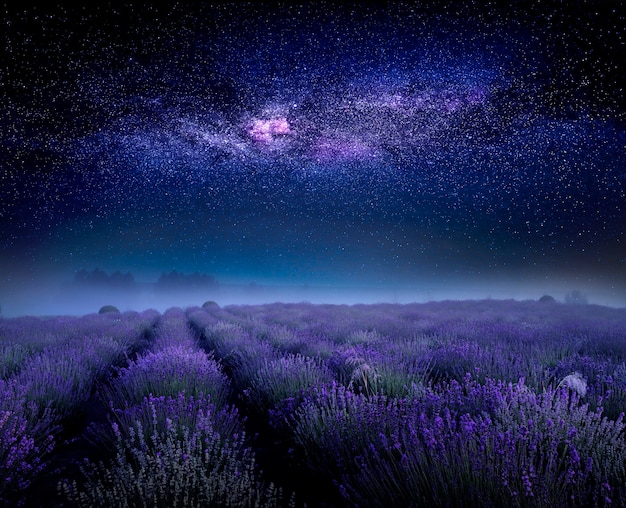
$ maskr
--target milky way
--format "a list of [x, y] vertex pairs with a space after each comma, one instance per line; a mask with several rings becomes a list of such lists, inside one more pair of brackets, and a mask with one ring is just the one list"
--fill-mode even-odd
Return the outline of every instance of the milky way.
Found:
[[433, 3], [392, 3], [384, 8], [313, 3], [300, 5], [179, 4], [166, 10], [147, 6], [9, 9], [3, 22], [1, 172], [0, 272], [4, 286], [54, 273], [67, 278], [80, 269], [129, 270], [141, 278], [171, 270], [210, 273], [218, 279], [296, 284], [441, 285], [473, 281], [538, 279], [548, 291], [551, 278], [564, 277], [573, 284], [601, 281], [618, 293], [626, 287], [626, 178], [624, 84], [625, 16], [618, 4], [578, 2], [570, 9], [552, 1], [540, 4]]

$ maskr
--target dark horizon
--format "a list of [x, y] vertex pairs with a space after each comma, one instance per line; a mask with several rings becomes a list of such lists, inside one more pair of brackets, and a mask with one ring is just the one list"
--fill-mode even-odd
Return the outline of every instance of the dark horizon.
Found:
[[405, 304], [443, 301], [496, 300], [537, 301], [544, 296], [550, 296], [560, 304], [568, 304], [568, 298], [577, 294], [582, 297], [581, 303], [619, 308], [626, 308], [626, 290], [611, 285], [609, 280], [604, 283], [576, 278], [549, 278], [545, 280], [528, 279], [523, 282], [512, 278], [501, 282], [476, 278], [443, 283], [432, 280], [412, 285], [344, 285], [276, 284], [253, 281], [247, 282], [241, 281], [219, 282], [214, 286], [205, 288], [199, 287], [159, 288], [156, 282], [136, 282], [129, 287], [109, 287], [82, 285], [70, 281], [24, 284], [10, 292], [11, 298], [0, 302], [0, 317], [71, 315], [77, 316], [95, 313], [103, 306], [112, 305], [122, 312], [152, 309], [163, 312], [172, 307], [184, 308], [199, 307], [210, 300], [223, 307], [231, 305], [257, 305], [279, 303], [304, 303], [340, 305], [371, 304]]

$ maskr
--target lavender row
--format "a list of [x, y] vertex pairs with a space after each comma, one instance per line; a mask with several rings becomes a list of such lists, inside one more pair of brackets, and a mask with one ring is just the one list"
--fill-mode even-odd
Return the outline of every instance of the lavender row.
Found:
[[228, 405], [230, 382], [215, 359], [198, 349], [184, 313], [179, 309], [170, 309], [163, 316], [157, 327], [151, 349], [121, 369], [99, 392], [110, 408], [110, 425], [99, 429], [98, 440], [115, 452], [110, 458], [96, 463], [87, 461], [81, 467], [83, 482], [64, 480], [58, 487], [74, 506], [135, 506], [147, 504], [165, 506], [274, 506], [282, 496], [277, 489], [262, 482], [237, 408]]
[[[156, 313], [148, 312], [143, 314], [128, 313], [113, 320], [107, 316], [91, 315], [76, 319], [73, 326], [72, 319], [50, 320], [52, 332], [46, 340], [47, 345], [37, 352], [42, 343], [32, 339], [27, 345], [38, 344], [16, 372], [0, 381], [0, 478], [0, 502], [19, 505], [26, 502], [25, 492], [47, 466], [47, 461], [56, 445], [65, 424], [80, 411], [82, 406], [90, 397], [98, 380], [115, 364], [121, 362], [143, 337], [146, 330], [152, 326]], [[77, 336], [78, 331], [86, 333], [84, 337]], [[10, 340], [18, 340], [19, 336], [12, 335]], [[55, 341], [50, 340], [51, 336], [56, 337]]]
[[537, 392], [556, 384], [569, 373], [580, 372], [587, 385], [586, 401], [594, 408], [602, 406], [607, 415], [617, 418], [626, 405], [626, 318], [624, 310], [592, 306], [573, 306], [532, 302], [484, 302], [446, 302], [420, 305], [320, 306], [301, 304], [281, 304], [255, 307], [241, 306], [227, 308], [250, 332], [282, 352], [321, 358], [332, 369], [338, 382], [357, 384], [366, 390], [391, 396], [403, 396], [427, 382], [461, 381], [468, 372], [481, 381], [491, 378], [515, 383], [521, 378]]
[[106, 336], [116, 340], [131, 336], [135, 337], [144, 336], [149, 330], [156, 316], [156, 311], [147, 311], [151, 318], [145, 319], [139, 318], [137, 313], [131, 312], [123, 314], [107, 315], [93, 314], [81, 317], [60, 316], [47, 318], [27, 317], [0, 320], [0, 379], [6, 379], [20, 370], [28, 358], [43, 351], [65, 346], [73, 342], [86, 342]]

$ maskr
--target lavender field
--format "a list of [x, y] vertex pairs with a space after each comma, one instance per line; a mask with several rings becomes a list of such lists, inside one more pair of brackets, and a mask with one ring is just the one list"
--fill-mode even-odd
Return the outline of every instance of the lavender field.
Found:
[[155, 311], [92, 314], [81, 317], [25, 317], [0, 319], [0, 500], [4, 506], [122, 507], [127, 506], [336, 506], [380, 507], [425, 506], [462, 506], [577, 507], [626, 505], [626, 435], [623, 418], [626, 401], [626, 309], [556, 303], [485, 300], [417, 304], [339, 305], [283, 304], [220, 306], [209, 301], [201, 307]]

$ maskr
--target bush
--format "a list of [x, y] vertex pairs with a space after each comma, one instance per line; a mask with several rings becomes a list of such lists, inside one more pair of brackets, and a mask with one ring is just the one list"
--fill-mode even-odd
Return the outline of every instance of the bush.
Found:
[[544, 295], [539, 299], [540, 304], [541, 303], [555, 303], [556, 301], [556, 299], [550, 295], [546, 295], [548, 294]]
[[106, 305], [102, 307], [101, 307], [98, 313], [100, 314], [111, 313], [120, 313], [119, 309], [112, 305]]
[[212, 301], [207, 301], [203, 303], [202, 308], [205, 309], [219, 309], [220, 307], [216, 302]]

